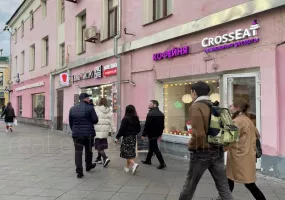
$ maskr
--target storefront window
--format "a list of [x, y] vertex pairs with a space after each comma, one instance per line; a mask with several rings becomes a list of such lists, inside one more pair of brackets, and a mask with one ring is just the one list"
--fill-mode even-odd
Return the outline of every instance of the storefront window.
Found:
[[18, 97], [18, 116], [21, 117], [22, 117], [22, 96], [18, 96], [17, 99]]
[[39, 94], [34, 94], [32, 95], [33, 103], [33, 118], [35, 118], [44, 119], [45, 117], [45, 93], [41, 93]]
[[113, 108], [114, 101], [115, 95], [113, 93], [113, 87], [110, 83], [110, 85], [106, 85], [96, 86], [88, 88], [83, 89], [82, 92], [85, 92], [93, 96], [91, 98], [96, 106], [97, 105], [98, 105], [100, 98], [105, 97], [107, 99], [109, 107], [113, 109], [113, 112], [116, 112], [116, 109]]
[[[196, 82], [192, 82], [188, 82], [170, 83], [164, 84], [164, 101], [165, 123], [165, 128], [164, 132], [168, 134], [190, 136], [192, 132], [191, 127], [191, 120], [189, 117], [189, 110], [192, 100], [190, 93], [191, 89], [191, 85]], [[209, 83], [210, 89], [210, 98], [212, 102], [219, 101], [220, 103], [219, 86], [219, 80], [208, 80], [204, 82]]]

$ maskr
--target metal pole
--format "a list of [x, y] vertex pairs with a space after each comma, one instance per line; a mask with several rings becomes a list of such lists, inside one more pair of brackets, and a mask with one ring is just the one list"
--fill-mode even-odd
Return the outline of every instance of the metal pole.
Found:
[[[12, 33], [9, 31], [8, 30], [10, 37], [10, 49], [9, 62], [9, 66], [10, 68], [9, 73], [11, 84], [10, 86], [9, 84], [9, 88], [12, 84], [13, 87], [12, 78], [12, 67], [11, 65], [12, 61], [11, 63], [12, 56], [11, 52], [12, 54], [11, 48], [13, 47], [11, 46], [12, 42], [11, 43], [12, 36], [11, 38]], [[9, 90], [9, 95], [8, 102], [12, 101], [11, 100], [11, 93]], [[11, 88], [8, 89], [11, 90]]]
[[119, 54], [118, 53], [118, 41], [121, 37], [121, 19], [122, 1], [120, 0], [118, 0], [118, 21], [117, 34], [114, 39], [114, 54], [117, 59], [117, 130], [119, 130], [121, 121], [121, 58]]
[[50, 126], [51, 130], [54, 130], [54, 76], [52, 75], [52, 71], [50, 74], [50, 114], [51, 128]]

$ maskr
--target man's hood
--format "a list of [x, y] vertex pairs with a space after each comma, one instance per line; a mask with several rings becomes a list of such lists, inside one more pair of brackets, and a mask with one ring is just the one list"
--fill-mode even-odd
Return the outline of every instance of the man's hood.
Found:
[[194, 102], [194, 103], [199, 102], [205, 103], [206, 104], [210, 106], [213, 106], [213, 103], [211, 101], [209, 96], [201, 96], [197, 98]]
[[97, 106], [97, 109], [101, 112], [105, 114], [109, 114], [111, 111], [111, 109], [107, 107], [103, 106]]

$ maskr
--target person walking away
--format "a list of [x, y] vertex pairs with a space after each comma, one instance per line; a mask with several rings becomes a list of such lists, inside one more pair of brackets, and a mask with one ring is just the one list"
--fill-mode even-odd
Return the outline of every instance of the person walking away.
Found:
[[5, 107], [1, 115], [1, 117], [2, 119], [4, 115], [5, 116], [6, 130], [7, 133], [10, 129], [10, 131], [13, 132], [13, 128], [12, 128], [14, 121], [16, 118], [14, 108], [12, 106], [11, 102], [8, 102], [6, 109]]
[[84, 177], [82, 163], [83, 148], [85, 148], [85, 153], [86, 171], [90, 171], [90, 170], [95, 168], [97, 165], [92, 163], [93, 154], [92, 152], [92, 148], [94, 145], [94, 138], [96, 134], [95, 132], [94, 125], [98, 123], [98, 118], [96, 114], [95, 110], [93, 106], [89, 104], [89, 97], [91, 96], [86, 93], [81, 93], [79, 97], [80, 103], [74, 106], [70, 109], [69, 118], [69, 124], [72, 131], [72, 135], [74, 143], [75, 149], [75, 161], [77, 177], [80, 178]]
[[93, 106], [94, 108], [95, 105], [92, 99], [90, 99], [89, 104]]
[[115, 127], [113, 119], [113, 114], [112, 110], [108, 107], [107, 100], [106, 98], [101, 98], [98, 106], [95, 106], [95, 110], [98, 117], [99, 121], [95, 126], [96, 135], [95, 140], [95, 148], [98, 152], [98, 156], [96, 160], [95, 159], [95, 163], [102, 164], [101, 158], [103, 158], [103, 167], [107, 167], [110, 162], [110, 160], [106, 155], [104, 150], [109, 148], [108, 147], [108, 141], [107, 139], [109, 135], [110, 129], [112, 133], [115, 133]]
[[123, 119], [122, 120], [120, 128], [115, 140], [116, 144], [118, 140], [122, 137], [123, 137], [122, 143], [121, 146], [121, 150], [120, 157], [121, 157], [127, 160], [127, 163], [125, 168], [123, 169], [127, 172], [129, 172], [130, 165], [132, 165], [132, 173], [135, 174], [139, 165], [135, 162], [136, 152], [136, 148], [137, 136], [140, 131], [141, 127], [140, 128], [140, 123], [135, 107], [132, 105], [128, 105], [126, 108], [125, 115]]
[[142, 137], [142, 139], [147, 136], [149, 140], [149, 148], [147, 156], [145, 160], [140, 162], [144, 163], [142, 164], [151, 165], [151, 160], [154, 152], [158, 159], [160, 163], [160, 164], [157, 169], [162, 169], [166, 168], [166, 165], [162, 155], [158, 147], [158, 139], [162, 136], [164, 128], [164, 123], [165, 117], [163, 113], [159, 110], [159, 105], [158, 101], [154, 100], [151, 100], [149, 106], [149, 112], [146, 119], [145, 126]]
[[215, 182], [216, 187], [219, 193], [223, 200], [233, 200], [233, 198], [229, 188], [227, 179], [224, 167], [224, 163], [223, 148], [217, 147], [212, 146], [206, 142], [206, 136], [208, 132], [210, 116], [210, 108], [209, 106], [211, 103], [209, 96], [208, 97], [210, 90], [209, 85], [204, 82], [198, 82], [193, 84], [191, 90], [191, 96], [194, 102], [191, 106], [189, 112], [190, 119], [192, 122], [192, 136], [189, 142], [188, 147], [190, 154], [190, 164], [188, 174], [182, 191], [180, 195], [179, 200], [191, 200], [193, 197], [198, 184], [201, 178], [207, 169], [209, 170]]
[[[242, 183], [246, 185], [245, 186], [257, 200], [266, 200], [265, 196], [255, 184], [256, 180], [256, 139], [260, 137], [260, 135], [257, 130], [255, 126], [248, 116], [248, 112], [250, 105], [243, 99], [235, 99], [230, 107], [230, 110], [233, 115], [233, 119], [235, 124], [238, 128], [240, 137], [238, 142], [229, 147], [225, 148], [227, 152], [227, 162], [226, 171], [228, 179], [228, 183], [231, 191], [233, 191], [234, 187], [234, 182]], [[220, 196], [217, 200], [221, 199]]]

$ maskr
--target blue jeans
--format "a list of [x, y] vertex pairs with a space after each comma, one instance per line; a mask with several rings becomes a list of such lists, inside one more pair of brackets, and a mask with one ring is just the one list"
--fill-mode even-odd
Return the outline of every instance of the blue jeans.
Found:
[[179, 200], [191, 200], [193, 197], [198, 184], [201, 178], [207, 169], [209, 170], [215, 182], [216, 187], [222, 200], [233, 200], [233, 199], [228, 183], [224, 167], [224, 160], [223, 151], [219, 149], [215, 150], [208, 150], [196, 152], [191, 152], [190, 161], [190, 165], [188, 173], [185, 184], [181, 193]]

